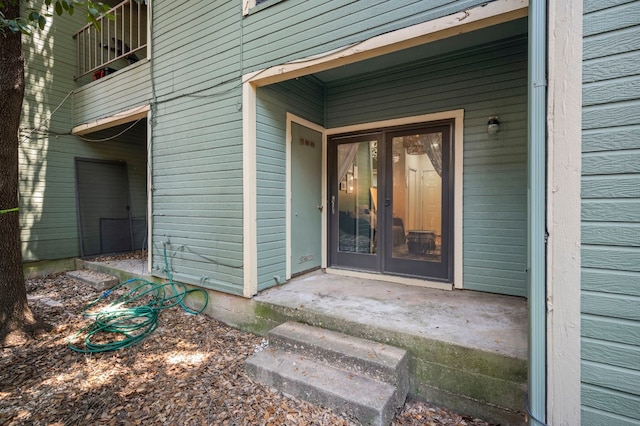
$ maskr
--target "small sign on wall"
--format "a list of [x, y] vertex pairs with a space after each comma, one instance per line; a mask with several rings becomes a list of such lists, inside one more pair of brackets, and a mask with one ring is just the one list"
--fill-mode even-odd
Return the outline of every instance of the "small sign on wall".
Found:
[[308, 146], [312, 148], [315, 148], [315, 142], [304, 138], [300, 138], [299, 141], [299, 145], [304, 146]]

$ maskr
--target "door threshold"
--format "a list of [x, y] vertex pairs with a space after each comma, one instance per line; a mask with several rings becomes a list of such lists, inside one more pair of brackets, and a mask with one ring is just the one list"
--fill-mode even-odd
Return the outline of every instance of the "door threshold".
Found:
[[453, 291], [453, 284], [427, 280], [427, 279], [412, 278], [392, 275], [386, 275], [352, 270], [333, 268], [326, 268], [326, 273], [343, 276], [388, 282], [413, 286]]

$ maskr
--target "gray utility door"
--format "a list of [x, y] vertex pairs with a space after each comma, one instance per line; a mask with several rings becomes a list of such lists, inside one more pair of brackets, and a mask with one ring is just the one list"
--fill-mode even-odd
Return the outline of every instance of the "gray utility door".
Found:
[[322, 191], [321, 179], [322, 167], [322, 134], [292, 121], [291, 126], [291, 269], [292, 275], [319, 268], [321, 264], [321, 243]]
[[76, 158], [76, 171], [77, 205], [81, 251], [82, 256], [131, 251], [133, 246], [133, 238], [130, 213], [129, 186], [127, 164], [123, 162], [106, 161]]

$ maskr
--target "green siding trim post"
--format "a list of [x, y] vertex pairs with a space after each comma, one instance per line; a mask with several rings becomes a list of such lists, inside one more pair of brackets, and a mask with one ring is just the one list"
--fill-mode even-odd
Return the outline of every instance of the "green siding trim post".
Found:
[[[545, 241], [546, 139], [546, 0], [531, 0], [529, 7], [528, 96], [528, 249], [529, 359], [529, 378], [528, 403], [531, 416], [540, 421], [545, 421], [546, 417], [546, 312]], [[530, 424], [534, 425], [539, 423], [531, 419]]]

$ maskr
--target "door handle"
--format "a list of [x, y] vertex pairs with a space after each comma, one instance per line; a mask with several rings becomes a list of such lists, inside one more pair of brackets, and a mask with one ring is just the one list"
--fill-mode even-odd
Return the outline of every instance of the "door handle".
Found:
[[335, 214], [335, 197], [333, 194], [331, 197], [331, 208], [332, 214]]
[[390, 198], [385, 198], [384, 205], [386, 207], [387, 207], [391, 206], [391, 202]]

